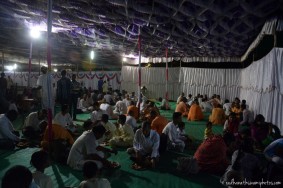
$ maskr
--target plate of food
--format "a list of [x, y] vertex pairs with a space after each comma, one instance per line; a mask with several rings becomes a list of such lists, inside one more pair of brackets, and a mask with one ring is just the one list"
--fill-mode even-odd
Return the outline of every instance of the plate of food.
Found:
[[111, 164], [110, 168], [115, 169], [120, 168], [122, 166], [117, 162], [111, 162]]

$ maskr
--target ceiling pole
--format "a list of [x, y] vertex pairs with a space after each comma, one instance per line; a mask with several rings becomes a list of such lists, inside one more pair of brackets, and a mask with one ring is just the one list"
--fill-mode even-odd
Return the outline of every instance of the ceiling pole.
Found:
[[169, 100], [168, 91], [168, 48], [166, 48], [166, 95], [165, 96], [167, 102]]
[[4, 52], [2, 50], [2, 71], [4, 74]]
[[[53, 118], [52, 111], [55, 110], [51, 108], [54, 108], [52, 104], [53, 102], [53, 98], [52, 93], [53, 87], [51, 81], [51, 41], [52, 23], [52, 5], [53, 1], [52, 0], [48, 0], [48, 7], [47, 26], [47, 62], [48, 66], [47, 79], [47, 84], [48, 90], [47, 88], [48, 94], [48, 131], [49, 129], [48, 139], [49, 143], [51, 142], [52, 132], [52, 116]], [[50, 144], [49, 145], [50, 147]]]
[[139, 57], [139, 61], [138, 76], [138, 95], [139, 99], [138, 102], [139, 100], [138, 105], [138, 110], [140, 113], [140, 104], [142, 99], [141, 94], [141, 46], [140, 31], [140, 27], [139, 25], [139, 30], [138, 43]]
[[28, 72], [28, 88], [30, 88], [31, 73], [31, 66], [32, 52], [32, 47], [33, 49], [32, 44], [32, 40], [31, 38], [30, 45], [29, 59]]
[[41, 67], [41, 61], [40, 50], [38, 56], [39, 54], [39, 75], [40, 77]]

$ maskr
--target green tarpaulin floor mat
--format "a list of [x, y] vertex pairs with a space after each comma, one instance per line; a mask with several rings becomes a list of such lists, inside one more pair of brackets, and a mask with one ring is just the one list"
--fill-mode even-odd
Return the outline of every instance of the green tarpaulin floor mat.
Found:
[[[118, 154], [110, 157], [110, 160], [120, 162], [121, 168], [109, 171], [106, 170], [101, 174], [108, 179], [111, 183], [112, 188], [180, 188], [184, 187], [189, 188], [216, 187], [223, 187], [219, 182], [219, 177], [207, 174], [200, 173], [196, 175], [185, 176], [176, 172], [177, 161], [177, 157], [184, 156], [192, 156], [195, 151], [185, 151], [184, 153], [180, 153], [169, 151], [161, 158], [157, 168], [153, 170], [137, 171], [133, 170], [131, 167], [132, 162], [124, 149], [119, 149]], [[83, 179], [82, 172], [74, 170], [66, 166], [55, 164], [53, 164], [46, 169], [45, 173], [51, 177], [55, 187], [63, 188], [64, 187], [77, 187]], [[33, 171], [34, 169], [30, 164], [30, 158], [33, 152], [39, 150], [39, 148], [28, 148], [24, 149], [20, 149], [12, 151], [0, 151], [0, 177], [2, 178], [7, 169], [15, 165], [24, 165]], [[189, 122], [184, 117], [183, 120], [186, 125], [186, 131], [194, 140], [197, 145], [203, 140], [205, 126], [209, 114], [205, 114], [205, 121]], [[82, 122], [91, 116], [88, 114], [79, 114], [77, 118], [79, 119], [78, 124], [82, 124]], [[160, 112], [163, 115], [171, 121], [174, 110]], [[214, 134], [221, 134], [224, 126], [213, 126]], [[170, 103], [172, 108], [175, 109], [174, 103]], [[16, 122], [20, 124], [20, 121]], [[18, 124], [17, 127], [21, 127]]]

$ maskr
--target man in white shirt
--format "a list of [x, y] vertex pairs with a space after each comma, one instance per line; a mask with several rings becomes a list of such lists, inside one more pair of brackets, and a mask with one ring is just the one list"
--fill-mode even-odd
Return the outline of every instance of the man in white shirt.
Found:
[[111, 92], [107, 92], [105, 96], [104, 94], [104, 98], [108, 104], [112, 105], [113, 101], [114, 102], [111, 94], [109, 93]]
[[150, 165], [153, 169], [155, 167], [157, 159], [159, 158], [159, 149], [160, 139], [159, 135], [156, 131], [152, 130], [151, 131], [151, 126], [149, 122], [145, 121], [144, 123], [143, 121], [142, 127], [136, 131], [133, 143], [133, 148], [128, 148], [127, 151], [132, 156], [131, 160], [132, 159], [137, 163], [133, 165], [133, 168], [138, 169], [136, 168], [146, 167]]
[[117, 115], [126, 114], [127, 112], [127, 108], [126, 104], [122, 101], [121, 97], [118, 97], [118, 101], [116, 103], [115, 108], [113, 112], [113, 113]]
[[243, 119], [240, 123], [240, 125], [250, 124], [254, 122], [254, 115], [250, 110], [246, 109], [246, 105], [244, 104], [241, 105], [241, 110], [243, 114]]
[[137, 122], [133, 115], [134, 115], [134, 112], [131, 110], [130, 110], [127, 115], [126, 118], [126, 124], [131, 125], [131, 126], [133, 129], [135, 133], [135, 129], [136, 131], [138, 124], [137, 126]]
[[46, 121], [47, 115], [47, 111], [46, 109], [42, 109], [36, 112], [33, 112], [28, 115], [25, 120], [23, 130], [22, 132], [24, 136], [31, 139], [35, 139], [40, 137], [40, 133], [41, 134], [45, 131], [40, 128], [42, 128], [41, 124], [45, 121]]
[[16, 120], [18, 113], [14, 110], [10, 110], [5, 114], [1, 114], [0, 117], [0, 149], [14, 149], [15, 145], [15, 143], [19, 141], [20, 140], [19, 135], [20, 134], [16, 131], [15, 130], [12, 123], [15, 119]]
[[106, 102], [104, 98], [102, 101], [102, 104], [100, 105], [100, 109], [104, 111], [109, 117], [109, 119], [116, 119], [119, 117], [113, 113], [113, 111], [112, 106], [111, 106], [107, 103]]
[[62, 126], [63, 127], [71, 131], [71, 132], [75, 132], [77, 130], [75, 124], [74, 124], [71, 116], [69, 112], [69, 106], [66, 104], [62, 105], [62, 107], [61, 112], [57, 113], [55, 117], [54, 118], [54, 123], [55, 123]]
[[224, 103], [223, 108], [225, 112], [225, 115], [228, 116], [229, 116], [229, 115], [231, 111], [231, 107], [232, 103], [231, 104], [227, 98]]
[[[37, 81], [37, 89], [41, 89], [41, 97], [42, 109], [48, 109], [48, 89], [47, 76], [48, 78], [47, 71], [47, 67], [41, 67], [41, 69], [42, 75], [40, 75]], [[55, 98], [54, 92], [55, 82], [52, 76], [50, 78], [52, 79], [50, 80], [51, 86], [51, 90], [50, 94], [51, 106], [52, 114], [54, 117], [54, 102], [55, 104], [54, 96]]]
[[182, 114], [179, 112], [174, 112], [173, 115], [173, 121], [168, 123], [163, 130], [162, 133], [168, 136], [169, 142], [168, 148], [171, 149], [176, 149], [181, 151], [182, 152], [184, 151], [185, 145], [184, 141], [180, 139], [177, 129], [178, 124], [182, 121]]
[[116, 130], [116, 126], [112, 123], [109, 120], [109, 118], [107, 114], [103, 114], [101, 119], [101, 123], [104, 127], [106, 130], [104, 141], [106, 141], [106, 142], [110, 140], [114, 135]]
[[131, 100], [129, 94], [126, 94], [124, 100], [123, 98], [123, 102], [126, 104], [126, 108], [127, 107], [131, 105]]
[[202, 103], [201, 101], [200, 106], [203, 112], [211, 112], [213, 107], [212, 106], [209, 102], [206, 101], [206, 99], [202, 98]]
[[102, 138], [106, 131], [106, 129], [101, 125], [97, 125], [99, 126], [94, 126], [92, 130], [86, 131], [76, 140], [71, 149], [67, 160], [67, 164], [72, 168], [78, 170], [82, 170], [82, 168], [85, 162], [90, 161], [94, 161], [97, 165], [100, 170], [103, 167], [112, 167], [112, 163], [105, 158], [104, 152], [114, 153], [117, 154], [117, 151], [106, 148], [99, 145], [98, 144], [97, 140], [101, 138]]
[[102, 117], [103, 114], [106, 114], [106, 112], [100, 109], [99, 104], [98, 102], [94, 102], [93, 106], [94, 110], [91, 114], [91, 118], [90, 116], [91, 121], [95, 123], [96, 121], [100, 121]]

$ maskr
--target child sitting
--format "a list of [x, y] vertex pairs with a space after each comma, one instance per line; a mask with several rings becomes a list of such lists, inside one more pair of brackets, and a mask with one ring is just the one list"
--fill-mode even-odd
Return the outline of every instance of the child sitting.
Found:
[[185, 129], [185, 124], [184, 122], [180, 122], [178, 125], [177, 131], [180, 139], [184, 141], [187, 148], [190, 144], [191, 145], [192, 140], [193, 139], [189, 138], [188, 134], [186, 134]]
[[206, 139], [214, 135], [212, 129], [212, 123], [211, 122], [207, 122], [206, 127], [204, 134], [204, 139]]
[[44, 170], [49, 166], [49, 160], [48, 153], [42, 150], [40, 151], [38, 151], [32, 154], [30, 162], [32, 166], [36, 168], [36, 170], [33, 174], [33, 177], [35, 182], [39, 187], [44, 188], [52, 188], [53, 186], [53, 184], [50, 177], [44, 174]]
[[88, 161], [84, 163], [83, 168], [83, 175], [85, 179], [85, 180], [80, 183], [79, 188], [111, 188], [110, 182], [106, 179], [102, 178], [98, 178], [98, 169], [96, 163], [92, 161]]

